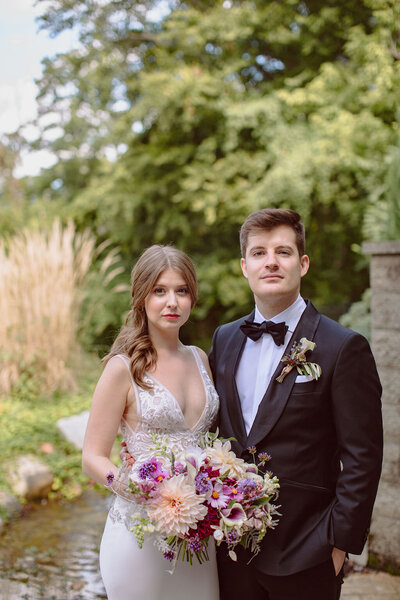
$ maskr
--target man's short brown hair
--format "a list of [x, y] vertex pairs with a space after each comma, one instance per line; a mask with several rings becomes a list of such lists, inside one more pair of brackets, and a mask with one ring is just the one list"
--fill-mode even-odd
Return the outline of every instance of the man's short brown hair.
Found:
[[300, 257], [305, 254], [305, 228], [298, 213], [290, 209], [265, 208], [257, 211], [249, 215], [244, 222], [240, 230], [240, 244], [242, 257], [245, 259], [249, 235], [264, 231], [268, 231], [280, 225], [286, 225], [290, 227], [294, 230], [296, 237], [296, 244]]

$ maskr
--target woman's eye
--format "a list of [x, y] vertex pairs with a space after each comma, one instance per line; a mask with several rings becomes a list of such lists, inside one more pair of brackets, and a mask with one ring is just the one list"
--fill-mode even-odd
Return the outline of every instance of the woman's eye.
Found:
[[157, 295], [161, 295], [164, 291], [164, 289], [159, 287], [160, 288], [155, 288], [153, 291], [153, 293]]
[[177, 293], [182, 294], [180, 295], [185, 295], [189, 293], [189, 292], [188, 288], [179, 288], [177, 291]]

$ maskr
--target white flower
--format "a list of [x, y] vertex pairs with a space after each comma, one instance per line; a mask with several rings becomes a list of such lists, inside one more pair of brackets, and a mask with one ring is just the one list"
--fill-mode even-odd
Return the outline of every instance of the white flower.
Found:
[[222, 541], [224, 537], [224, 534], [222, 530], [220, 529], [216, 529], [213, 534], [214, 539], [218, 542]]
[[308, 351], [308, 350], [313, 351], [316, 345], [316, 343], [311, 341], [304, 337], [300, 339], [300, 346], [299, 353], [303, 355]]
[[228, 471], [228, 477], [235, 479], [244, 478], [246, 473], [246, 464], [244, 460], [237, 457], [231, 449], [230, 441], [223, 442], [218, 439], [214, 442], [213, 447], [207, 448], [207, 453], [212, 467], [218, 469], [223, 473]]

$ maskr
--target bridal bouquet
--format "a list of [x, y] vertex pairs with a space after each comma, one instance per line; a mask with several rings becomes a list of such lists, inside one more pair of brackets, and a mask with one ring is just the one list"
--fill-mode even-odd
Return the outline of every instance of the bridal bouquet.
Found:
[[[270, 473], [261, 474], [255, 463], [247, 463], [232, 452], [230, 441], [221, 439], [209, 432], [203, 436], [200, 446], [189, 447], [175, 456], [159, 436], [154, 435], [153, 457], [145, 462], [135, 464], [130, 474], [125, 494], [130, 493], [132, 499], [142, 511], [132, 515], [133, 523], [132, 529], [141, 548], [146, 534], [153, 534], [157, 545], [167, 560], [175, 562], [179, 557], [192, 563], [193, 554], [201, 562], [208, 559], [207, 541], [212, 535], [218, 545], [225, 541], [231, 559], [236, 560], [235, 547], [239, 544], [257, 554], [260, 543], [268, 529], [276, 527], [277, 506], [270, 502], [278, 496], [279, 480]], [[259, 467], [264, 465], [270, 458], [267, 453], [259, 453]], [[250, 451], [255, 460], [256, 449], [251, 447]]]

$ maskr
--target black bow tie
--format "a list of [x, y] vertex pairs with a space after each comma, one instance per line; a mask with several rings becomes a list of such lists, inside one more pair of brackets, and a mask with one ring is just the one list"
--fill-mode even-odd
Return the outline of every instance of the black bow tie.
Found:
[[278, 346], [283, 344], [285, 339], [285, 335], [289, 327], [284, 323], [286, 322], [275, 323], [271, 321], [264, 321], [261, 323], [252, 322], [247, 320], [240, 327], [244, 334], [254, 341], [258, 340], [262, 335], [263, 333], [267, 333], [271, 334], [276, 345]]

